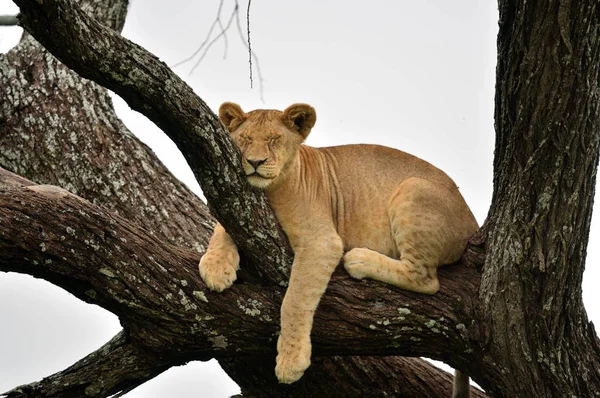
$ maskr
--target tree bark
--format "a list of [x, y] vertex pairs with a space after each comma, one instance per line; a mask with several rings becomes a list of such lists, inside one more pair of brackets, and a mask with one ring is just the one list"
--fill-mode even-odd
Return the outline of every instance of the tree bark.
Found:
[[589, 397], [600, 396], [600, 345], [593, 326], [588, 321], [582, 301], [581, 287], [596, 179], [600, 137], [598, 80], [600, 64], [600, 13], [598, 1], [499, 1], [500, 18], [495, 119], [497, 134], [494, 165], [494, 193], [492, 207], [485, 225], [487, 254], [480, 292], [483, 320], [490, 325], [489, 346], [481, 370], [495, 375], [480, 384], [490, 393], [498, 396]]
[[[442, 291], [429, 298], [373, 282], [358, 283], [337, 271], [317, 313], [313, 336], [315, 362], [301, 381], [289, 387], [278, 387], [271, 372], [278, 310], [292, 253], [262, 194], [249, 188], [240, 172], [238, 153], [210, 110], [191, 90], [154, 57], [86, 16], [68, 0], [19, 0], [23, 26], [54, 54], [79, 73], [112, 89], [161, 127], [181, 149], [206, 193], [211, 208], [246, 254], [244, 269], [250, 271], [231, 289], [219, 295], [206, 290], [195, 269], [212, 224], [210, 217], [166, 171], [158, 173], [165, 183], [180, 189], [180, 196], [166, 200], [166, 216], [157, 205], [140, 216], [128, 192], [119, 196], [124, 181], [141, 181], [134, 173], [155, 174], [152, 154], [148, 150], [129, 166], [129, 157], [120, 156], [119, 140], [96, 138], [82, 147], [64, 133], [56, 134], [72, 114], [90, 118], [96, 116], [83, 101], [71, 106], [72, 99], [57, 97], [52, 113], [65, 119], [40, 116], [49, 110], [40, 100], [48, 91], [48, 77], [39, 73], [54, 67], [28, 68], [24, 62], [17, 83], [14, 69], [0, 60], [0, 78], [6, 83], [36, 86], [38, 97], [23, 95], [21, 90], [6, 90], [0, 117], [0, 141], [14, 151], [20, 138], [25, 153], [42, 145], [51, 157], [58, 148], [87, 153], [74, 164], [104, 162], [95, 146], [107, 140], [110, 161], [117, 168], [125, 162], [122, 180], [98, 170], [97, 189], [81, 189], [95, 179], [39, 164], [9, 152], [0, 162], [23, 175], [40, 175], [120, 213], [119, 215], [56, 189], [36, 186], [4, 171], [0, 194], [0, 270], [26, 272], [52, 281], [87, 301], [94, 302], [119, 315], [131, 344], [146, 353], [154, 372], [192, 359], [225, 358], [224, 366], [248, 396], [352, 395], [366, 388], [375, 395], [440, 396], [447, 394], [447, 377], [419, 361], [396, 358], [319, 358], [324, 355], [421, 355], [439, 359], [467, 372], [493, 396], [600, 396], [600, 343], [581, 303], [581, 287], [599, 149], [598, 85], [599, 21], [598, 5], [592, 1], [501, 1], [496, 104], [497, 134], [493, 202], [488, 219], [459, 264], [440, 269]], [[105, 122], [87, 133], [94, 138], [108, 133], [119, 138], [123, 127]], [[144, 378], [125, 375], [108, 385], [130, 388]], [[195, 210], [173, 223], [182, 200]], [[137, 153], [140, 145], [131, 137], [127, 153]], [[15, 51], [7, 57], [8, 64], [22, 62]], [[431, 374], [436, 382], [418, 383], [418, 378]], [[322, 389], [336, 379], [335, 393]], [[51, 57], [38, 48], [38, 62]], [[403, 377], [410, 390], [393, 383]], [[58, 180], [71, 173], [71, 186]], [[34, 391], [32, 384], [15, 395]], [[83, 86], [74, 82], [71, 91], [79, 91]], [[110, 106], [98, 113], [113, 115]], [[177, 222], [188, 226], [177, 233]], [[50, 218], [48, 209], [61, 217]]]
[[41, 381], [18, 387], [3, 394], [8, 397], [57, 397], [109, 396], [119, 393], [125, 393], [146, 381], [151, 379], [171, 366], [170, 361], [158, 358], [138, 348], [124, 332], [120, 333], [98, 350], [61, 372], [55, 374]]

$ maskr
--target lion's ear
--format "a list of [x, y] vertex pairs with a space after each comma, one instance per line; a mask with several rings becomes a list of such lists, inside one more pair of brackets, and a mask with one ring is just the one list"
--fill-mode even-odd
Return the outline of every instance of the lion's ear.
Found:
[[246, 115], [238, 104], [233, 103], [229, 102], [225, 102], [220, 106], [219, 111], [219, 117], [222, 122], [229, 131], [232, 132], [236, 130], [246, 119]]
[[297, 131], [301, 134], [303, 138], [307, 137], [316, 122], [316, 112], [314, 108], [306, 104], [293, 104], [284, 110], [282, 118], [285, 125], [289, 128]]

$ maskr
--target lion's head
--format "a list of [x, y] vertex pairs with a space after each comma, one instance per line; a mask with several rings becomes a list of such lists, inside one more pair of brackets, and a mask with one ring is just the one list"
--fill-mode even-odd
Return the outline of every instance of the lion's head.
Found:
[[273, 110], [257, 110], [246, 113], [236, 104], [228, 102], [222, 104], [219, 110], [219, 117], [231, 134], [234, 141], [242, 152], [242, 164], [250, 184], [263, 190], [280, 179], [285, 173], [294, 160], [299, 147], [309, 134], [316, 121], [316, 112], [311, 106], [304, 104], [295, 104], [290, 106], [283, 111]]

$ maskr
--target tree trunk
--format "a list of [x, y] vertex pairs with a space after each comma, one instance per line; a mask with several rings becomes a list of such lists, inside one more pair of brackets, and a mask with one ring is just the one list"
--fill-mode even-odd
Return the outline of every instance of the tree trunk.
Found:
[[[75, 75], [27, 36], [10, 54], [1, 58], [0, 165], [39, 183], [60, 185], [93, 203], [0, 170], [0, 270], [27, 273], [47, 279], [87, 301], [101, 305], [119, 316], [125, 330], [103, 349], [50, 378], [12, 391], [9, 396], [106, 396], [132, 388], [168, 368], [190, 360], [217, 357], [247, 396], [356, 396], [366, 394], [420, 397], [449, 395], [450, 376], [417, 359], [390, 357], [326, 357], [330, 355], [410, 355], [436, 358], [466, 371], [493, 396], [600, 396], [600, 343], [581, 303], [581, 284], [599, 151], [598, 116], [598, 11], [595, 2], [501, 2], [496, 107], [497, 134], [493, 202], [488, 219], [459, 264], [439, 270], [443, 290], [429, 298], [374, 282], [358, 284], [338, 269], [317, 312], [313, 334], [314, 360], [303, 380], [290, 386], [278, 386], [273, 375], [274, 344], [280, 303], [292, 253], [263, 195], [247, 187], [241, 171], [237, 151], [215, 116], [195, 94], [156, 58], [92, 20], [68, 0], [19, 0], [24, 27], [72, 70], [111, 89], [161, 127], [180, 148], [202, 186], [211, 208], [245, 253], [241, 283], [218, 295], [207, 290], [197, 274], [197, 263], [214, 223], [203, 205], [157, 161], [152, 152], [138, 142], [117, 119], [104, 89]], [[116, 30], [122, 25], [126, 4], [115, 0], [85, 4], [85, 11]], [[122, 372], [102, 366], [107, 350], [117, 363], [132, 357], [143, 373], [124, 367]], [[56, 389], [68, 377], [77, 387]], [[335, 381], [335, 391], [325, 389]]]
[[598, 82], [600, 63], [600, 12], [598, 1], [499, 1], [500, 19], [495, 120], [497, 134], [494, 165], [494, 201], [484, 228], [487, 254], [480, 291], [483, 321], [489, 325], [489, 347], [482, 371], [496, 374], [481, 383], [487, 391], [496, 396], [585, 397], [600, 396], [600, 344], [583, 306], [581, 288], [596, 179], [600, 131]]

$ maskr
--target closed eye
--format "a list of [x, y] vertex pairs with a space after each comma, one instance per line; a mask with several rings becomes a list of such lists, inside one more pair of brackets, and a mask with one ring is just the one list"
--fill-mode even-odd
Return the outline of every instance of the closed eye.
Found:
[[236, 137], [234, 135], [234, 140], [239, 148], [242, 149], [246, 148], [247, 147], [252, 143], [252, 138], [246, 135], [240, 135]]
[[278, 142], [278, 140], [282, 137], [278, 136], [274, 136], [269, 139], [268, 144], [269, 146], [273, 146], [274, 144]]

